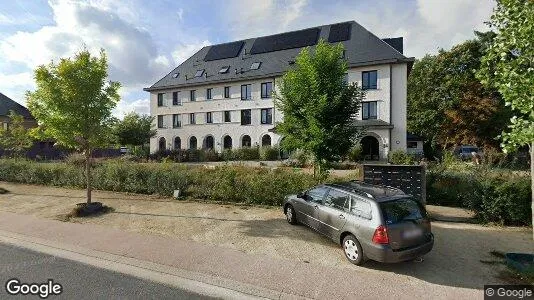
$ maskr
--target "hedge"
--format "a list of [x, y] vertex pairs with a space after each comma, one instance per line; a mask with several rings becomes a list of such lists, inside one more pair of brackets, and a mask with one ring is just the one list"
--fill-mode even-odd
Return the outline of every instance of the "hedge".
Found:
[[[175, 189], [180, 189], [185, 197], [199, 199], [228, 202], [271, 205], [281, 205], [286, 195], [298, 192], [317, 184], [311, 175], [289, 169], [256, 168], [240, 166], [222, 166], [211, 169], [200, 167], [194, 167], [168, 163], [149, 163], [143, 164], [113, 160], [97, 163], [93, 168], [93, 188], [102, 190], [171, 196]], [[40, 163], [24, 160], [14, 160], [0, 159], [0, 181], [82, 188], [86, 187], [82, 168], [72, 164], [64, 163]]]

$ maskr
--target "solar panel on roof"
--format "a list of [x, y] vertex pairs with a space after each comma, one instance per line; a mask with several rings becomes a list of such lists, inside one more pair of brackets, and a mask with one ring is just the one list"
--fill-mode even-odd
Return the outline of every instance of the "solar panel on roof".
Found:
[[292, 32], [279, 34], [265, 37], [257, 38], [254, 43], [250, 51], [251, 54], [257, 54], [271, 52], [288, 49], [298, 48], [315, 45], [317, 43], [320, 31], [320, 28], [313, 28]]
[[211, 46], [203, 61], [210, 61], [222, 59], [229, 58], [237, 57], [243, 46], [245, 42], [241, 41], [234, 42], [223, 44]]
[[351, 27], [351, 23], [347, 22], [348, 23], [343, 23], [332, 25], [330, 26], [330, 30], [328, 40], [331, 43], [345, 41], [350, 39]]

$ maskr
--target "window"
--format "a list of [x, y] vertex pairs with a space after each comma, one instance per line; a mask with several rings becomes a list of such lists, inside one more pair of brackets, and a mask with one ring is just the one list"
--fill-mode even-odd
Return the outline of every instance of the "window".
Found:
[[190, 124], [196, 124], [195, 119], [195, 113], [191, 113], [189, 114]]
[[189, 149], [197, 149], [197, 138], [194, 136], [192, 136], [189, 141]]
[[181, 126], [181, 115], [179, 114], [173, 114], [173, 128], [180, 128]]
[[224, 137], [223, 142], [223, 148], [226, 149], [231, 149], [232, 147], [232, 138], [228, 135]]
[[224, 122], [231, 122], [231, 112], [229, 111], [224, 111]]
[[229, 69], [230, 66], [223, 66], [219, 71], [220, 74], [228, 73]]
[[306, 194], [306, 200], [312, 202], [321, 204], [324, 197], [327, 191], [328, 191], [326, 187], [322, 187], [322, 186], [307, 191]]
[[271, 98], [272, 90], [272, 82], [266, 82], [261, 84], [261, 98]]
[[209, 150], [213, 150], [214, 148], [214, 137], [210, 135], [209, 135], [204, 138], [203, 147], [203, 149]]
[[241, 85], [241, 100], [248, 100], [252, 99], [251, 94], [251, 84]]
[[244, 135], [242, 138], [242, 145], [240, 146], [245, 147], [251, 147], [251, 137], [248, 135]]
[[256, 70], [260, 68], [261, 64], [261, 62], [254, 62], [253, 64], [252, 62], [250, 69], [252, 70]]
[[159, 150], [162, 151], [166, 150], [166, 139], [163, 137], [162, 136], [159, 140]]
[[173, 92], [173, 105], [182, 105], [182, 104], [179, 97], [179, 92]]
[[372, 217], [372, 213], [371, 206], [368, 202], [358, 199], [357, 198], [353, 196], [351, 200], [350, 212], [356, 215], [364, 218], [371, 219]]
[[249, 109], [245, 109], [247, 110], [241, 110], [241, 125], [250, 125], [251, 123], [251, 110]]
[[266, 109], [261, 109], [261, 124], [272, 124], [272, 108], [268, 108]]
[[157, 96], [157, 103], [158, 107], [160, 107], [164, 105], [164, 93], [158, 93]]
[[180, 137], [175, 137], [174, 142], [174, 149], [181, 149], [181, 141]]
[[426, 213], [424, 209], [421, 204], [411, 198], [404, 198], [392, 201], [381, 202], [380, 205], [384, 219], [386, 225], [388, 225], [410, 220], [419, 220], [426, 216]]
[[373, 101], [369, 102], [363, 102], [362, 105], [362, 118], [363, 120], [372, 119], [377, 119], [377, 101]]
[[265, 134], [262, 138], [261, 140], [262, 146], [263, 147], [271, 146], [271, 137], [267, 134]]
[[158, 128], [164, 128], [164, 119], [163, 117], [165, 116], [161, 115], [158, 115], [157, 118], [157, 124]]
[[194, 77], [201, 77], [204, 73], [204, 69], [200, 70], [197, 70], [197, 71]]
[[348, 208], [350, 196], [347, 194], [336, 190], [330, 189], [329, 193], [325, 199], [325, 205], [328, 206], [341, 210], [348, 210]]
[[224, 98], [230, 98], [230, 87], [228, 86], [226, 87], [224, 87]]
[[414, 149], [418, 148], [417, 141], [408, 141], [407, 144], [407, 148]]
[[196, 92], [195, 90], [191, 90], [190, 93], [190, 101], [196, 101]]
[[369, 89], [377, 89], [377, 71], [375, 70], [373, 71], [366, 71], [362, 72], [362, 89], [366, 90]]
[[207, 112], [206, 115], [206, 123], [213, 123], [212, 114], [212, 112]]
[[207, 100], [211, 100], [212, 98], [212, 88], [208, 88], [206, 91], [206, 98]]

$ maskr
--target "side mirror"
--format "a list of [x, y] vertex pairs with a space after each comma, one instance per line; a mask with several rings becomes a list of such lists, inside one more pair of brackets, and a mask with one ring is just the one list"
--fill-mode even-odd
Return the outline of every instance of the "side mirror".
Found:
[[297, 194], [297, 198], [300, 198], [306, 200], [306, 194], [302, 192], [301, 192]]

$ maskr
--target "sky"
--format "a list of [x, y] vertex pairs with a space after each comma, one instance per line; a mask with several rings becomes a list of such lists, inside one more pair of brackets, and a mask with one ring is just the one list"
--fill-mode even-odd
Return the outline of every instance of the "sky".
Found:
[[221, 1], [195, 0], [91, 0], [83, 1], [61, 0], [12, 0], [0, 2], [0, 92], [25, 106], [25, 91], [35, 89], [33, 70], [38, 66], [63, 57], [69, 57], [85, 47], [95, 54], [103, 47], [108, 55], [110, 80], [122, 82], [121, 100], [113, 114], [120, 118], [129, 112], [149, 113], [149, 93], [142, 91], [164, 76], [186, 59], [204, 46], [241, 39], [351, 20], [358, 22], [380, 38], [404, 36], [404, 52], [406, 56], [419, 58], [428, 53], [435, 54], [440, 48], [449, 49], [454, 45], [474, 37], [473, 30], [483, 31], [488, 29], [484, 22], [488, 20], [495, 5], [494, 0], [271, 0], [227, 0]]

